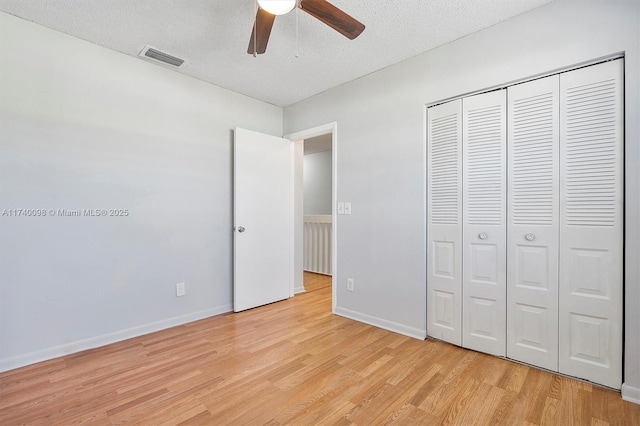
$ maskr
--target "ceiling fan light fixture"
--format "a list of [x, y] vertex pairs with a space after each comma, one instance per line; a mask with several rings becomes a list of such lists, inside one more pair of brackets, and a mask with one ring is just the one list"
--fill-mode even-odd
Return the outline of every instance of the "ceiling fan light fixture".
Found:
[[296, 6], [297, 0], [258, 0], [259, 6], [265, 11], [274, 15], [283, 15], [291, 11]]

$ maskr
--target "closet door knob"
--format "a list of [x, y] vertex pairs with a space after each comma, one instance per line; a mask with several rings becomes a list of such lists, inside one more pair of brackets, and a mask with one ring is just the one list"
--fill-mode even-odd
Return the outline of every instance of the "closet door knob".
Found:
[[488, 235], [486, 233], [482, 232], [478, 235], [479, 240], [480, 239], [483, 240], [487, 239]]
[[242, 233], [245, 232], [245, 228], [242, 226], [240, 226], [237, 228], [238, 232]]
[[535, 235], [531, 233], [525, 235], [525, 239], [528, 241], [533, 241], [535, 239]]

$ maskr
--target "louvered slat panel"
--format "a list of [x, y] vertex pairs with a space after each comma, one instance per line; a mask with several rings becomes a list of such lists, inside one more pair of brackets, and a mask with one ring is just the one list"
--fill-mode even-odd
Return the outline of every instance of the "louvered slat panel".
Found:
[[566, 224], [572, 226], [614, 226], [616, 217], [617, 152], [616, 147], [617, 118], [616, 101], [616, 82], [612, 79], [568, 88], [566, 92], [566, 130], [565, 134], [566, 152]]
[[431, 159], [431, 175], [432, 179], [431, 192], [431, 221], [435, 224], [458, 224], [459, 207], [458, 202], [458, 149], [459, 151], [458, 134], [459, 118], [456, 113], [432, 120]]
[[491, 106], [468, 111], [465, 116], [467, 133], [466, 132], [464, 160], [466, 176], [465, 180], [466, 202], [465, 206], [467, 217], [467, 223], [477, 225], [501, 225], [504, 209], [503, 191], [504, 143], [504, 138], [502, 130], [504, 126], [504, 108], [500, 104]]
[[511, 206], [513, 223], [517, 225], [552, 225], [554, 218], [554, 199], [557, 183], [554, 179], [553, 169], [557, 152], [553, 144], [558, 144], [554, 126], [557, 119], [554, 115], [556, 108], [557, 99], [552, 92], [535, 95], [515, 100], [512, 102], [510, 135], [512, 155], [510, 188], [512, 200]]

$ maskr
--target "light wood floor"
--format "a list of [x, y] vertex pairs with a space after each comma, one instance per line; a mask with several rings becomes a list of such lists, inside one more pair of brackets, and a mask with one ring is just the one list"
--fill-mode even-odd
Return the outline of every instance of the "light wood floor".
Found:
[[618, 393], [490, 356], [466, 350], [436, 341], [419, 341], [330, 314], [332, 288], [325, 286], [285, 301], [240, 313], [218, 316], [93, 350], [87, 351], [0, 374], [0, 425], [35, 424], [128, 424], [259, 425], [263, 424], [328, 425], [424, 424], [527, 425], [537, 424], [570, 425], [640, 424], [640, 406], [623, 402]]
[[305, 291], [309, 292], [314, 291], [328, 287], [331, 287], [332, 281], [332, 277], [330, 276], [304, 271], [304, 283]]

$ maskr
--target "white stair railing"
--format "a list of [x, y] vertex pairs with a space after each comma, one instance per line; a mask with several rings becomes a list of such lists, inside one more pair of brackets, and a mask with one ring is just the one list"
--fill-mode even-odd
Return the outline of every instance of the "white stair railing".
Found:
[[311, 272], [328, 275], [332, 274], [331, 254], [332, 242], [332, 215], [309, 215], [304, 217], [304, 270]]

